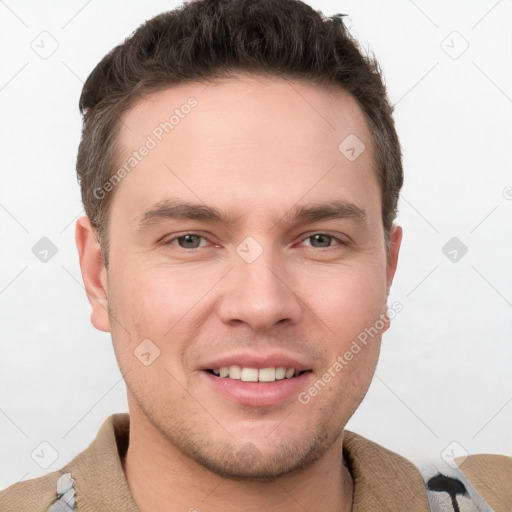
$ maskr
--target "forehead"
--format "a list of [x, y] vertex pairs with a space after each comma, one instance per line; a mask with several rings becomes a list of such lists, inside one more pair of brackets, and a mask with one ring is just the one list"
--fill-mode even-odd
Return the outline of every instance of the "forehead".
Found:
[[[350, 94], [338, 87], [317, 86], [303, 81], [242, 74], [229, 78], [220, 78], [208, 83], [185, 83], [148, 95], [141, 99], [125, 114], [119, 140], [123, 148], [129, 149], [140, 142], [140, 136], [150, 134], [158, 140], [173, 132], [175, 140], [192, 123], [196, 143], [204, 136], [210, 136], [201, 143], [206, 145], [210, 137], [215, 134], [215, 145], [225, 139], [231, 147], [237, 138], [242, 144], [265, 142], [272, 136], [277, 144], [281, 141], [292, 142], [295, 135], [296, 145], [302, 142], [303, 137], [319, 137], [314, 142], [325, 142], [318, 149], [332, 149], [332, 144], [350, 134], [355, 134], [370, 143], [370, 134], [363, 113], [356, 101]], [[232, 129], [233, 125], [237, 127], [236, 133]], [[186, 122], [187, 117], [194, 120]], [[306, 145], [303, 150], [313, 145]], [[187, 137], [193, 134], [188, 131]]]
[[118, 141], [118, 167], [125, 166], [130, 175], [117, 187], [115, 196], [129, 194], [132, 205], [142, 210], [165, 199], [166, 194], [201, 201], [224, 208], [228, 199], [232, 207], [252, 204], [255, 216], [269, 206], [279, 204], [294, 204], [302, 198], [334, 200], [347, 195], [364, 203], [379, 201], [380, 193], [377, 182], [370, 132], [361, 109], [353, 98], [342, 89], [321, 87], [293, 80], [242, 75], [235, 78], [218, 79], [213, 83], [191, 83], [170, 87], [141, 99], [125, 114]]

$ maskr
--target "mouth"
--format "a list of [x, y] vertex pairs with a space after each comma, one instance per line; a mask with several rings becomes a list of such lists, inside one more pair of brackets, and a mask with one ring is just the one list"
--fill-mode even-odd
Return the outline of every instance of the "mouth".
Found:
[[205, 367], [199, 372], [203, 377], [203, 382], [215, 392], [215, 396], [222, 396], [240, 404], [256, 407], [275, 406], [288, 403], [295, 397], [310, 384], [313, 377], [313, 369], [302, 366], [296, 361], [294, 367], [292, 361], [282, 362], [276, 366], [270, 366], [268, 362], [261, 364], [255, 361], [246, 366], [234, 363], [225, 364], [214, 363], [212, 368]]
[[270, 383], [283, 380], [296, 378], [305, 373], [309, 373], [313, 370], [309, 369], [303, 370], [292, 367], [278, 366], [262, 368], [246, 367], [239, 365], [231, 365], [210, 369], [205, 369], [206, 372], [220, 379], [225, 379], [236, 380], [244, 382], [263, 383]]

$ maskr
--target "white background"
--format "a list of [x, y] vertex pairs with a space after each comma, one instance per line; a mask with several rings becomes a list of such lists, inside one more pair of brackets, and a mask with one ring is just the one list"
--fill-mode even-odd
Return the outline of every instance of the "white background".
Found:
[[[512, 222], [512, 41], [512, 1], [327, 1], [309, 3], [327, 15], [346, 12], [352, 33], [378, 57], [384, 72], [404, 153], [405, 182], [397, 222], [404, 228], [404, 240], [389, 303], [400, 301], [404, 308], [383, 338], [381, 358], [369, 393], [347, 427], [417, 462], [436, 459], [453, 440], [470, 453], [512, 453]], [[0, 487], [60, 468], [89, 444], [107, 415], [127, 410], [124, 382], [117, 367], [109, 335], [95, 331], [89, 321], [90, 309], [82, 285], [74, 239], [74, 221], [83, 212], [74, 167], [81, 126], [78, 104], [82, 83], [99, 60], [146, 19], [179, 5], [172, 1], [77, 1], [45, 2], [5, 0], [0, 2], [0, 118], [1, 164], [0, 215], [1, 229], [0, 310], [2, 330], [0, 352]], [[59, 455], [48, 469], [41, 468], [30, 455], [45, 440]], [[35, 257], [31, 248], [44, 236], [57, 245], [58, 253], [45, 264]], [[454, 235], [468, 247], [468, 253], [455, 264], [441, 250]], [[45, 49], [58, 44], [56, 51], [44, 60], [32, 49], [45, 36]], [[53, 452], [43, 444], [47, 458]]]

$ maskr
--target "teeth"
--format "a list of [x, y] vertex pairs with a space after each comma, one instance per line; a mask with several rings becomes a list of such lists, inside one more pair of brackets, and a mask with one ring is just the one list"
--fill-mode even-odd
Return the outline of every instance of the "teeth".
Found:
[[277, 367], [276, 370], [275, 374], [276, 380], [280, 380], [285, 378], [286, 372], [286, 368], [284, 367]]
[[233, 365], [229, 367], [228, 371], [229, 373], [228, 374], [229, 378], [239, 380], [241, 379], [241, 367], [236, 365]]
[[257, 369], [251, 368], [243, 368], [241, 371], [241, 380], [245, 382], [258, 382], [258, 375], [259, 373]]
[[261, 382], [272, 382], [276, 380], [276, 371], [275, 367], [272, 367], [268, 368], [260, 369], [258, 374], [260, 383]]
[[221, 367], [217, 369], [213, 369], [214, 374], [222, 378], [228, 377], [235, 380], [241, 380], [245, 382], [273, 382], [276, 380], [282, 380], [286, 378], [291, 378], [299, 373], [294, 368], [278, 367], [271, 367], [260, 369], [246, 367], [242, 367], [237, 365], [233, 365], [229, 367]]

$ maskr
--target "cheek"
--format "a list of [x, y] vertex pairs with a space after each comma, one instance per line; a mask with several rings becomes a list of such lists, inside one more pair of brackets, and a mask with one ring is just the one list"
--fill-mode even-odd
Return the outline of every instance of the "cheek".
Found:
[[161, 337], [180, 318], [187, 312], [196, 295], [200, 297], [200, 288], [182, 273], [154, 267], [150, 269], [138, 268], [128, 269], [116, 278], [113, 299], [120, 315], [139, 333], [147, 329], [146, 335]]
[[[179, 320], [187, 313], [179, 292], [172, 286], [173, 279], [159, 279], [154, 275], [140, 271], [116, 275], [116, 279], [112, 279], [109, 301], [112, 315], [116, 317], [115, 328], [112, 329], [112, 340], [117, 361], [129, 389], [139, 402], [149, 404], [156, 401], [160, 403], [178, 398], [180, 386], [173, 388], [174, 378], [183, 383], [181, 364], [183, 360], [182, 355], [184, 348], [180, 342], [182, 334], [179, 330], [182, 326]], [[170, 396], [172, 388], [174, 394]]]
[[117, 321], [111, 330], [117, 357], [124, 370], [132, 368], [135, 353], [142, 342], [148, 339], [154, 343], [160, 352], [157, 366], [164, 362], [175, 373], [181, 373], [180, 366], [183, 361], [187, 346], [187, 340], [193, 339], [199, 332], [201, 324], [199, 314], [203, 310], [201, 301], [214, 284], [216, 279], [214, 275], [205, 275], [161, 265], [146, 266], [142, 265], [125, 266], [116, 276], [112, 276], [110, 285], [109, 304]]
[[373, 325], [386, 308], [386, 286], [385, 271], [382, 265], [370, 264], [355, 266], [346, 266], [330, 269], [328, 273], [323, 268], [312, 272], [308, 272], [302, 286], [304, 300], [324, 323], [329, 332], [339, 339], [347, 340], [347, 338], [355, 337], [363, 330]]

